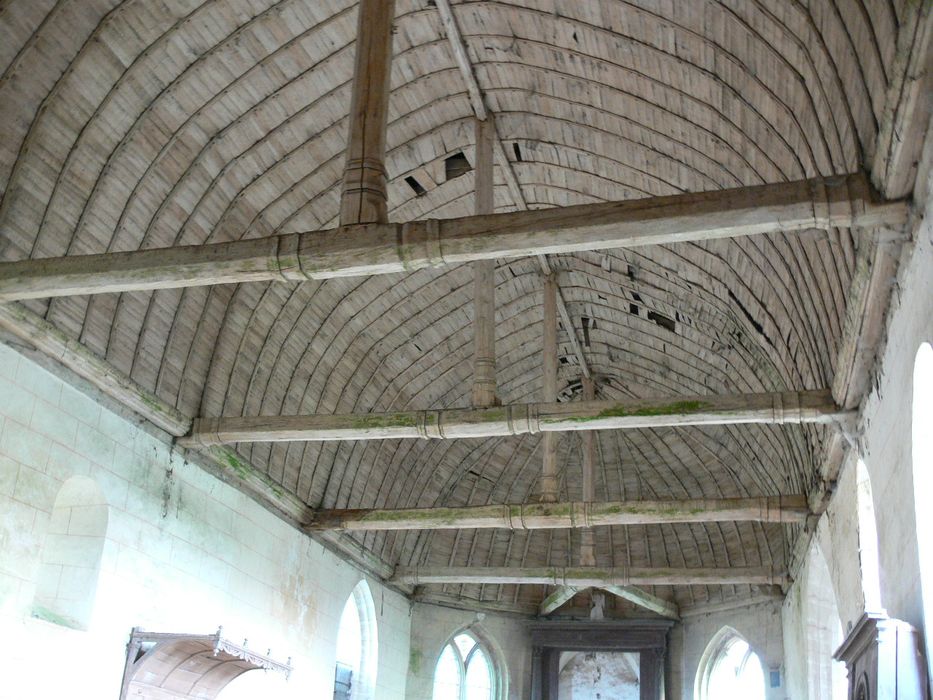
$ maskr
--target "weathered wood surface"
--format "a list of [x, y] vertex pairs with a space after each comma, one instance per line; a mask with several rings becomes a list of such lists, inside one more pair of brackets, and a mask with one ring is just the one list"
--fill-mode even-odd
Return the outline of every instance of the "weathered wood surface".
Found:
[[770, 585], [786, 583], [786, 573], [766, 567], [742, 567], [682, 569], [667, 567], [600, 568], [596, 567], [474, 567], [398, 567], [390, 579], [392, 583], [415, 585], [469, 583], [500, 584], [531, 584], [579, 587], [594, 587], [640, 585], [725, 585], [729, 584]]
[[559, 586], [542, 600], [537, 613], [541, 616], [547, 616], [558, 609], [573, 598], [580, 590], [570, 586]]
[[[543, 335], [542, 346], [543, 402], [552, 403], [557, 401], [558, 359], [557, 332], [557, 295], [558, 291], [556, 279], [553, 273], [544, 277], [543, 300]], [[544, 435], [542, 446], [542, 469], [539, 490], [539, 499], [545, 503], [557, 501], [559, 484], [558, 477], [557, 448], [558, 433], [549, 432]]]
[[802, 523], [809, 513], [806, 497], [801, 495], [759, 497], [708, 499], [594, 502], [571, 502], [400, 509], [352, 509], [315, 511], [305, 528], [311, 530], [348, 530], [352, 531], [461, 529], [468, 528], [500, 528], [514, 530], [525, 530], [559, 528], [589, 528], [597, 526], [687, 522], [754, 521], [780, 523]]
[[667, 618], [676, 620], [680, 620], [680, 613], [677, 605], [656, 596], [650, 594], [634, 586], [606, 585], [601, 588], [605, 591]]
[[353, 85], [349, 119], [349, 130], [340, 214], [341, 224], [386, 223], [388, 219], [385, 161], [387, 117], [389, 99], [393, 36], [392, 28], [395, 11], [395, 0], [361, 0], [359, 4]]
[[[473, 263], [474, 279], [474, 341], [472, 405], [476, 407], [497, 405], [498, 401], [496, 391], [495, 318], [495, 260], [481, 260]], [[490, 117], [483, 121], [475, 120], [476, 147], [475, 180], [475, 214], [480, 215], [494, 213], [493, 145], [495, 127]]]
[[[592, 431], [586, 431], [581, 435], [582, 467], [582, 500], [586, 503], [595, 502], [596, 498], [595, 484], [596, 480], [596, 458], [594, 434]], [[579, 562], [581, 566], [596, 566], [595, 534], [591, 528], [585, 526], [581, 533]], [[582, 377], [582, 397], [585, 402], [595, 400], [595, 383], [591, 378]]]
[[625, 201], [394, 224], [360, 224], [329, 231], [292, 234], [206, 245], [0, 263], [0, 301], [80, 294], [196, 286], [268, 280], [292, 281], [386, 274], [432, 266], [537, 254], [633, 247], [830, 227], [892, 225], [905, 222], [908, 209], [903, 201], [880, 202], [861, 173], [845, 176]]
[[[163, 248], [338, 227], [356, 33], [356, 2], [280, 3], [243, 14], [232, 3], [200, 3], [185, 20], [179, 3], [5, 3], [7, 61], [0, 88], [4, 135], [0, 142], [0, 256], [5, 261]], [[704, 5], [698, 22], [690, 4], [659, 4], [649, 13], [609, 0], [576, 3], [546, 0], [533, 4], [454, 2], [460, 57], [473, 61], [497, 115], [497, 210], [533, 209], [712, 190], [851, 171], [880, 154], [892, 176], [873, 180], [887, 198], [909, 190], [917, 141], [929, 119], [915, 56], [923, 57], [920, 22], [930, 3], [852, 1], [841, 13], [831, 0], [815, 0], [788, 22], [783, 0]], [[472, 273], [467, 265], [408, 274], [307, 284], [251, 284], [28, 302], [28, 307], [125, 376], [188, 416], [327, 413], [470, 405]], [[707, 243], [561, 255], [548, 260], [604, 398], [639, 396], [742, 392], [832, 385], [857, 258], [854, 231], [833, 229]], [[393, 443], [241, 445], [238, 452], [303, 502], [339, 507], [530, 501], [536, 493], [540, 439], [518, 437], [504, 440]], [[441, 3], [398, 5], [386, 155], [390, 219], [396, 221], [473, 215], [472, 177], [443, 182], [444, 158], [474, 149], [471, 102], [482, 106], [478, 83], [461, 82], [456, 54], [447, 49]], [[772, 483], [811, 485], [824, 429], [726, 426], [718, 428], [593, 433], [604, 463], [596, 489], [607, 500], [771, 493]], [[706, 566], [748, 560], [782, 567], [800, 529], [726, 524], [606, 527], [596, 532], [600, 562]], [[359, 534], [351, 537], [392, 563], [451, 562], [517, 566], [572, 562], [570, 533], [442, 530]], [[499, 262], [500, 385], [513, 404], [537, 401], [540, 390], [540, 349], [531, 339], [540, 264], [535, 258]], [[473, 598], [533, 614], [541, 600], [538, 587], [453, 585], [443, 592], [465, 608]], [[674, 592], [682, 607], [748, 596], [748, 587], [696, 586]], [[576, 382], [581, 353], [561, 336], [561, 379]], [[568, 476], [579, 472], [579, 453], [563, 452]], [[428, 188], [418, 195], [404, 181], [411, 174]], [[580, 499], [579, 484], [569, 478], [567, 500]], [[670, 42], [644, 42], [639, 37], [664, 35]], [[709, 70], [711, 55], [729, 70]], [[583, 346], [582, 317], [592, 322]]]
[[895, 61], [881, 120], [874, 156], [871, 162], [872, 181], [889, 197], [905, 197], [914, 190], [924, 138], [927, 134], [932, 109], [930, 94], [933, 89], [933, 3], [927, 2], [906, 3], [898, 34]]
[[411, 438], [438, 439], [473, 438], [538, 433], [699, 425], [717, 425], [750, 423], [783, 424], [807, 423], [830, 424], [850, 417], [851, 413], [836, 406], [828, 390], [724, 396], [699, 396], [621, 401], [604, 400], [513, 405], [485, 408], [462, 408], [334, 415], [267, 416], [198, 418], [190, 435], [178, 440], [183, 445], [207, 445], [247, 442], [365, 440]]

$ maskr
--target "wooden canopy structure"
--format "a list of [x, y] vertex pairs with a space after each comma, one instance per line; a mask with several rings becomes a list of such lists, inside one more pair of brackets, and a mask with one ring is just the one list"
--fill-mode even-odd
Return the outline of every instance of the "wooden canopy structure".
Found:
[[840, 14], [833, 2], [633, 2], [334, 0], [13, 2], [5, 3], [0, 59], [0, 324], [4, 338], [48, 357], [168, 434], [190, 457], [386, 581], [424, 600], [547, 614], [590, 586], [613, 592], [613, 615], [639, 608], [676, 618], [678, 606], [722, 602], [786, 583], [827, 500], [857, 423], [902, 241], [911, 234], [911, 190], [929, 114], [930, 3], [856, 1], [859, 10]]

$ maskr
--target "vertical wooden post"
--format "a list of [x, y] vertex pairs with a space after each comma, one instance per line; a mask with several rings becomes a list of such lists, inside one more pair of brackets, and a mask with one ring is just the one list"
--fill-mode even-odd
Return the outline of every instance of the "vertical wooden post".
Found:
[[[494, 298], [495, 284], [495, 260], [474, 261], [473, 268], [475, 278], [474, 355], [474, 381], [472, 393], [472, 402], [474, 407], [485, 407], [499, 404], [496, 393], [495, 330], [495, 302]], [[475, 214], [492, 214], [494, 209], [493, 194], [493, 148], [495, 136], [495, 128], [491, 115], [485, 120], [475, 120], [476, 155], [475, 160]]]
[[[587, 431], [581, 436], [582, 444], [582, 501], [590, 503], [595, 501], [595, 431]], [[581, 535], [580, 566], [596, 566], [595, 549], [595, 534], [593, 528], [582, 528]], [[591, 377], [582, 377], [583, 401], [590, 401], [595, 399], [595, 384]]]
[[392, 24], [394, 17], [394, 0], [361, 0], [359, 4], [355, 64], [349, 123], [347, 154], [340, 213], [341, 224], [384, 223], [388, 221], [387, 210], [386, 174], [384, 165], [387, 117], [392, 55]]
[[[550, 402], [557, 400], [557, 367], [558, 363], [557, 332], [557, 283], [555, 275], [551, 273], [545, 277], [544, 294], [544, 303], [543, 358], [542, 357], [544, 394], [543, 400]], [[540, 502], [556, 502], [558, 497], [557, 454], [557, 433], [546, 432], [543, 439], [543, 465], [540, 490]]]

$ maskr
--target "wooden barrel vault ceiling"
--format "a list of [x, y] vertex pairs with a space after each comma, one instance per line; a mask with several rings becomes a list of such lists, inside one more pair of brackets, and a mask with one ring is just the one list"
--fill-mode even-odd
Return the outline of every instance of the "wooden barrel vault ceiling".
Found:
[[[0, 244], [4, 261], [211, 243], [338, 226], [357, 25], [357, 3], [348, 0], [0, 0]], [[494, 203], [497, 212], [700, 192], [869, 170], [897, 63], [897, 38], [910, 4], [905, 0], [502, 1], [461, 0], [452, 4], [466, 53], [517, 183], [496, 163]], [[470, 406], [473, 341], [473, 270], [468, 264], [396, 274], [303, 282], [263, 282], [27, 300], [22, 305], [186, 417], [365, 412]], [[832, 386], [857, 257], [858, 237], [850, 227], [548, 256], [600, 399], [814, 390]], [[541, 434], [478, 439], [239, 443], [236, 454], [313, 509], [426, 507], [535, 502], [541, 473]], [[466, 216], [473, 213], [474, 107], [434, 0], [396, 0], [386, 159], [390, 221]], [[828, 427], [820, 425], [723, 425], [596, 432], [598, 500], [714, 498], [808, 493], [817, 478]], [[754, 521], [600, 527], [596, 531], [596, 561], [602, 567], [786, 567], [802, 526]], [[460, 529], [347, 534], [389, 566], [541, 567], [575, 565], [579, 530]], [[506, 405], [541, 401], [542, 273], [536, 258], [499, 259], [494, 273], [498, 395]], [[471, 584], [428, 585], [422, 595], [530, 611], [550, 591], [542, 585]], [[756, 594], [756, 585], [649, 586], [650, 593], [683, 606]], [[581, 432], [558, 437], [560, 498], [581, 500]], [[560, 397], [580, 399], [581, 368], [564, 323], [558, 335]], [[642, 614], [617, 597], [613, 614]]]

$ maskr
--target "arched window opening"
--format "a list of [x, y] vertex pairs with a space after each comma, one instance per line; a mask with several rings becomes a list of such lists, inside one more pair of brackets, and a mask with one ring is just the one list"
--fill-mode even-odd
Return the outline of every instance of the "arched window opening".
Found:
[[338, 627], [334, 700], [373, 700], [375, 691], [378, 645], [375, 610], [369, 586], [365, 581], [360, 581], [346, 601]]
[[881, 610], [879, 562], [877, 530], [870, 477], [865, 464], [860, 458], [857, 463], [857, 491], [858, 527], [860, 562], [865, 609], [871, 611]]
[[[914, 363], [912, 409], [912, 449], [913, 481], [922, 604], [924, 634], [928, 650], [933, 643], [933, 531], [933, 512], [924, 498], [933, 488], [933, 403], [933, 346], [929, 343], [923, 343], [918, 350]], [[927, 654], [927, 661], [933, 674], [933, 654]]]
[[64, 626], [84, 630], [90, 625], [95, 599], [108, 521], [108, 509], [106, 501], [96, 483], [89, 477], [75, 476], [65, 482], [58, 492], [49, 521], [49, 529], [42, 548], [32, 612], [33, 616]]
[[712, 640], [702, 658], [698, 672], [695, 693], [698, 700], [715, 700], [725, 698], [741, 698], [749, 700], [765, 700], [766, 695], [765, 674], [760, 658], [744, 638], [730, 628], [723, 628]]
[[481, 642], [468, 632], [462, 632], [454, 637], [443, 649], [436, 664], [433, 694], [433, 700], [494, 700], [496, 689], [496, 679], [490, 655]]
[[848, 693], [848, 680], [844, 663], [833, 660], [833, 654], [843, 641], [843, 631], [828, 565], [821, 549], [813, 545], [809, 554], [805, 609], [808, 680], [811, 697], [828, 698], [832, 700], [846, 700]]

